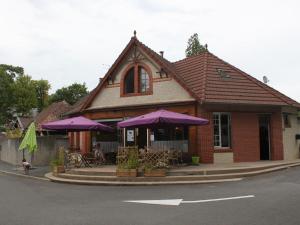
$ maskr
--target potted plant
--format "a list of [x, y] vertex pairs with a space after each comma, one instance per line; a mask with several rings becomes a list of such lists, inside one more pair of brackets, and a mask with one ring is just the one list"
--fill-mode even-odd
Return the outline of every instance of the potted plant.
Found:
[[64, 149], [60, 148], [57, 153], [55, 158], [51, 161], [52, 170], [53, 174], [63, 173], [65, 172], [64, 161]]
[[192, 156], [192, 165], [199, 165], [199, 161], [200, 157], [198, 156]]
[[166, 171], [168, 167], [168, 164], [164, 162], [160, 161], [155, 164], [156, 165], [150, 165], [152, 164], [145, 165], [144, 172], [144, 176], [147, 177], [165, 177], [166, 175]]
[[63, 173], [65, 172], [65, 168], [63, 162], [61, 160], [57, 159], [53, 159], [51, 162], [52, 169], [52, 173], [56, 175], [59, 173]]
[[132, 150], [128, 152], [128, 158], [127, 162], [119, 164], [118, 165], [117, 169], [116, 174], [118, 177], [137, 177], [137, 172], [138, 164], [138, 154], [136, 151]]

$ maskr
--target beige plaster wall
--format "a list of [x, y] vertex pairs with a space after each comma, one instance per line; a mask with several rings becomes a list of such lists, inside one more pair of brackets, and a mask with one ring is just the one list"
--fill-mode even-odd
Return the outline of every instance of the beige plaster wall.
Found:
[[[122, 75], [130, 62], [125, 58], [123, 62], [119, 68], [114, 75], [114, 85], [103, 88], [95, 98], [91, 105], [89, 109], [103, 108], [136, 105], [145, 104], [149, 104], [188, 101], [193, 101], [194, 99], [176, 80], [172, 79], [161, 79], [157, 72], [161, 68], [157, 65], [142, 52], [142, 56], [141, 62], [145, 64], [150, 68], [152, 75], [154, 79], [153, 86], [153, 94], [151, 95], [134, 96], [128, 97], [120, 97], [120, 86], [118, 86], [120, 83]], [[130, 55], [126, 58], [130, 58]]]
[[225, 152], [223, 153], [214, 153], [214, 163], [233, 163], [233, 152]]
[[103, 88], [95, 98], [91, 105], [90, 109], [99, 108], [113, 107], [134, 105], [147, 104], [162, 103], [182, 101], [192, 101], [195, 99], [186, 91], [173, 79], [159, 82], [153, 82], [153, 95], [147, 95], [127, 97], [120, 97], [120, 87]]
[[284, 160], [289, 160], [298, 159], [299, 157], [299, 150], [300, 140], [296, 141], [295, 136], [298, 133], [300, 133], [300, 126], [298, 122], [297, 115], [297, 110], [296, 108], [288, 107], [284, 107], [281, 112], [290, 113], [291, 128], [284, 128], [284, 123], [283, 126], [283, 136], [284, 156]]

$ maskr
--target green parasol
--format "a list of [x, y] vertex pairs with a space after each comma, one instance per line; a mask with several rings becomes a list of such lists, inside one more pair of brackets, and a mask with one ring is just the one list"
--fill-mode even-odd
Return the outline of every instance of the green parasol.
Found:
[[37, 149], [37, 144], [36, 133], [35, 124], [36, 123], [32, 122], [29, 127], [19, 147], [19, 150], [22, 150], [26, 148], [28, 149], [29, 153], [32, 153], [36, 151]]

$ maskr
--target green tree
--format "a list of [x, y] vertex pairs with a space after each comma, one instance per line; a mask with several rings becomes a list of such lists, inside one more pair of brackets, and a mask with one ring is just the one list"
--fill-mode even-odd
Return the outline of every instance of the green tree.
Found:
[[65, 100], [67, 102], [72, 105], [73, 104], [75, 103], [81, 98], [88, 94], [87, 88], [85, 83], [81, 84], [75, 83], [67, 87], [64, 87], [60, 89], [56, 90], [56, 92], [55, 93], [51, 95], [50, 100], [51, 104], [53, 102], [57, 102]]
[[34, 83], [36, 93], [37, 103], [37, 107], [39, 111], [39, 112], [48, 105], [49, 101], [49, 91], [51, 87], [50, 83], [46, 80], [40, 79], [42, 80], [35, 80], [33, 81]]
[[12, 106], [12, 95], [11, 97], [12, 89], [12, 85], [14, 81], [12, 76], [6, 72], [6, 70], [2, 67], [0, 65], [0, 107], [1, 105], [0, 114], [0, 126], [3, 125], [10, 115], [10, 111]]
[[197, 55], [203, 52], [207, 51], [207, 47], [201, 45], [198, 37], [198, 34], [196, 33], [189, 38], [186, 50], [185, 49], [186, 57], [194, 56], [192, 55]]
[[32, 80], [30, 76], [26, 75], [19, 75], [16, 79], [13, 85], [13, 89], [15, 101], [15, 108], [16, 112], [23, 116], [28, 115], [31, 109], [37, 107], [37, 100], [34, 81]]

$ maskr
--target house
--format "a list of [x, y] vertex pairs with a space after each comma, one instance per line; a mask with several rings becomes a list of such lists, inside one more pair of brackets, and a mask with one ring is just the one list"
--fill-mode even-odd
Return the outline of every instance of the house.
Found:
[[36, 129], [41, 135], [43, 131], [41, 124], [57, 120], [61, 119], [67, 111], [71, 110], [71, 105], [69, 104], [65, 101], [61, 101], [59, 102], [55, 102], [51, 104], [45, 108], [39, 113], [37, 115], [35, 118]]
[[[91, 119], [113, 126], [119, 121], [163, 108], [175, 112], [183, 113], [208, 119], [211, 124], [204, 126], [187, 128], [183, 127], [156, 129], [151, 130], [151, 145], [160, 147], [165, 146], [178, 148], [190, 155], [199, 155], [202, 163], [237, 162], [247, 162], [263, 160], [285, 160], [299, 158], [299, 142], [295, 137], [299, 127], [297, 119], [300, 104], [288, 97], [207, 51], [198, 55], [174, 62], [170, 62], [163, 56], [163, 52], [157, 53], [142, 43], [134, 35], [99, 84], [69, 115], [83, 115]], [[140, 147], [145, 146], [147, 132], [142, 128], [129, 131], [125, 130], [118, 130], [113, 134], [100, 134], [96, 132], [82, 132], [78, 134], [70, 134], [71, 142], [79, 147], [82, 152], [90, 151], [93, 142], [101, 142], [105, 146], [116, 147], [125, 140], [127, 145], [131, 141]]]

